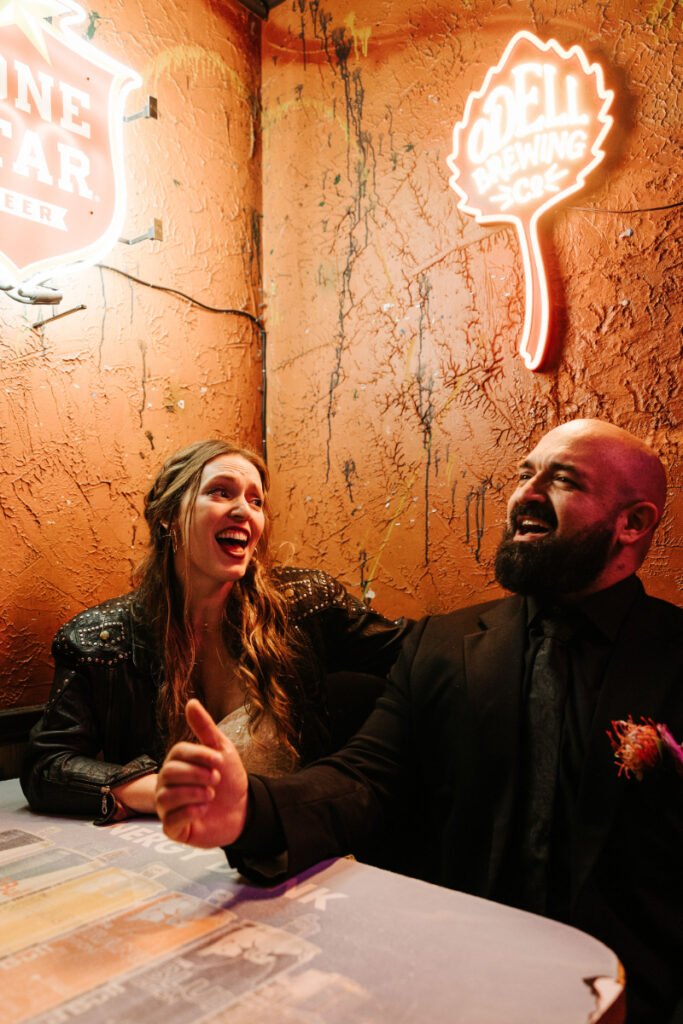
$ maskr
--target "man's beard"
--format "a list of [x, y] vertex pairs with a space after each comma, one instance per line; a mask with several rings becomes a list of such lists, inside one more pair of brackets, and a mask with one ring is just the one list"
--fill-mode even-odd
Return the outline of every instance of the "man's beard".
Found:
[[[588, 527], [568, 538], [560, 538], [551, 533], [530, 541], [513, 541], [515, 527], [507, 525], [497, 551], [495, 561], [495, 579], [502, 587], [515, 593], [555, 596], [580, 592], [593, 583], [606, 565], [613, 544], [613, 526], [603, 521]], [[513, 510], [512, 521], [524, 513], [542, 517], [552, 527], [557, 525], [554, 513], [548, 514], [534, 505], [520, 506]]]

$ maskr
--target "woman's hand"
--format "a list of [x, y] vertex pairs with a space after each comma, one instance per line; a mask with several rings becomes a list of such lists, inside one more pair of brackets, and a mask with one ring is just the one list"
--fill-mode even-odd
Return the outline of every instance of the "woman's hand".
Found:
[[115, 820], [122, 820], [136, 814], [149, 815], [156, 815], [155, 800], [155, 795], [157, 779], [157, 774], [153, 772], [113, 788], [112, 792], [120, 809], [116, 816]]
[[203, 705], [197, 699], [191, 699], [186, 706], [186, 720], [200, 743], [180, 742], [171, 747], [157, 778], [156, 809], [166, 835], [175, 841], [203, 848], [228, 845], [236, 840], [244, 828], [247, 806], [247, 775], [236, 749], [217, 727]]

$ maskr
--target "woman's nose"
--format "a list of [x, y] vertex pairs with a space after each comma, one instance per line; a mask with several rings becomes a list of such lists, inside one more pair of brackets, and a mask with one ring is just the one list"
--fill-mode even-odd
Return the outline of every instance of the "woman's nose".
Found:
[[245, 497], [246, 496], [240, 495], [235, 500], [230, 511], [231, 515], [238, 518], [243, 518], [248, 515], [249, 507]]

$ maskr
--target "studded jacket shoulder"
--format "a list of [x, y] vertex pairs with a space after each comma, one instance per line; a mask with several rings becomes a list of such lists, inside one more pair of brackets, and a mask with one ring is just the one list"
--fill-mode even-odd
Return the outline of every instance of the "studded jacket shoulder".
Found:
[[[112, 788], [156, 770], [163, 756], [156, 721], [156, 697], [161, 680], [161, 663], [135, 607], [135, 591], [81, 612], [58, 630], [52, 645], [55, 668], [53, 686], [42, 717], [32, 731], [21, 777], [22, 788], [32, 808], [41, 812], [91, 815], [101, 822], [110, 820], [115, 807]], [[303, 763], [330, 751], [346, 737], [335, 726], [335, 715], [343, 720], [349, 713], [349, 699], [364, 705], [377, 696], [377, 676], [385, 676], [398, 653], [399, 646], [409, 624], [402, 620], [392, 622], [367, 608], [327, 574], [318, 570], [284, 568], [273, 571], [274, 578], [289, 601], [290, 621], [301, 652], [299, 677], [292, 681], [292, 697], [301, 725]], [[343, 672], [353, 673], [347, 695], [343, 691]], [[342, 692], [334, 682], [342, 679]]]

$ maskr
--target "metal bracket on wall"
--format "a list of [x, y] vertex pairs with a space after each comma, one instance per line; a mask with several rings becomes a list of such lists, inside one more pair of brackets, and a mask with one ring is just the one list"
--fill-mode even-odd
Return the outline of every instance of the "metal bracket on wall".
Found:
[[0, 290], [4, 292], [15, 301], [27, 305], [55, 305], [60, 304], [63, 298], [62, 293], [49, 285], [43, 283], [30, 287], [24, 288], [0, 281]]
[[158, 119], [158, 111], [157, 98], [149, 95], [146, 105], [139, 111], [131, 115], [124, 115], [123, 120], [126, 122], [130, 122], [141, 117]]
[[163, 230], [161, 220], [155, 218], [152, 225], [148, 228], [146, 232], [132, 239], [119, 238], [119, 242], [129, 245], [133, 245], [147, 239], [163, 241]]
[[40, 320], [32, 324], [32, 328], [37, 329], [42, 328], [55, 321], [71, 314], [75, 312], [83, 310], [88, 307], [84, 304], [80, 304], [70, 309], [59, 313], [54, 314], [50, 317], [44, 320]]

